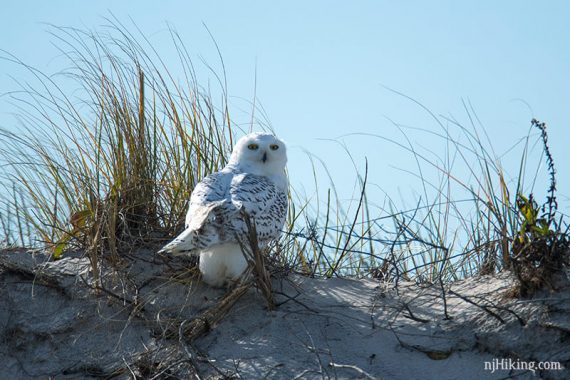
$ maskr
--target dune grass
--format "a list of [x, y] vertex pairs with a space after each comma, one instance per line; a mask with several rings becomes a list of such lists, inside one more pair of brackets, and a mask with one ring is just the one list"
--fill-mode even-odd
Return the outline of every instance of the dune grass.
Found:
[[[20, 107], [21, 128], [18, 133], [1, 131], [1, 154], [7, 168], [6, 176], [13, 189], [11, 198], [3, 200], [7, 209], [18, 212], [16, 220], [30, 226], [38, 243], [51, 249], [54, 257], [59, 258], [64, 251], [75, 247], [87, 249], [95, 266], [100, 256], [119, 257], [121, 253], [181, 227], [191, 190], [202, 177], [223, 167], [232, 143], [233, 133], [224, 97], [221, 105], [215, 104], [210, 95], [196, 83], [191, 62], [174, 33], [171, 40], [179, 53], [180, 63], [187, 77], [184, 85], [180, 85], [169, 73], [154, 50], [146, 50], [122, 27], [114, 24], [104, 36], [69, 28], [55, 28], [54, 32], [70, 65], [64, 74], [79, 90], [79, 95], [72, 98], [55, 79], [28, 67], [41, 85], [36, 87], [23, 86], [22, 92], [12, 95]], [[15, 57], [7, 57], [21, 65]]]
[[[177, 51], [183, 80], [170, 74], [169, 67], [143, 34], [135, 35], [115, 21], [102, 33], [66, 28], [51, 29], [70, 67], [59, 77], [47, 76], [4, 52], [3, 57], [27, 69], [37, 80], [37, 85], [22, 85], [22, 91], [13, 95], [22, 127], [18, 133], [0, 130], [0, 156], [6, 169], [0, 218], [5, 245], [41, 246], [50, 249], [55, 260], [71, 249], [85, 249], [96, 273], [100, 260], [118, 261], [124, 255], [143, 245], [159, 245], [181, 230], [193, 186], [204, 176], [225, 166], [235, 135], [243, 133], [231, 119], [224, 76], [211, 71], [220, 86], [214, 90], [201, 87], [192, 61], [179, 37], [172, 31], [172, 47]], [[534, 138], [531, 132], [517, 143], [521, 150], [520, 168], [515, 178], [508, 178], [471, 106], [465, 105], [468, 127], [455, 120], [438, 116], [424, 108], [438, 130], [418, 129], [414, 132], [434, 134], [447, 145], [442, 155], [414, 145], [409, 129], [394, 123], [401, 137], [369, 136], [397, 145], [414, 158], [418, 168], [410, 174], [417, 177], [422, 189], [414, 205], [405, 210], [388, 196], [381, 207], [368, 198], [368, 179], [372, 164], [367, 162], [363, 173], [354, 172], [359, 183], [352, 202], [340, 201], [333, 182], [314, 186], [327, 191], [305, 199], [292, 188], [286, 229], [271, 258], [281, 268], [313, 276], [366, 276], [386, 280], [447, 281], [511, 268], [513, 257], [519, 257], [534, 241], [545, 238], [561, 241], [558, 251], [568, 252], [567, 226], [560, 217], [555, 206], [554, 168], [543, 129], [537, 141], [543, 141], [551, 174], [551, 188], [546, 203], [548, 223], [541, 236], [525, 230], [531, 224], [520, 206], [521, 197], [529, 198], [534, 180], [528, 173], [536, 173], [537, 161], [529, 170], [528, 147]], [[327, 171], [325, 163], [309, 157], [314, 171]], [[561, 253], [561, 266], [569, 258]], [[66, 90], [68, 81], [72, 82], [73, 91]], [[467, 178], [459, 178], [456, 173], [467, 173]], [[533, 258], [524, 265], [536, 265]], [[57, 80], [63, 77], [66, 87]]]

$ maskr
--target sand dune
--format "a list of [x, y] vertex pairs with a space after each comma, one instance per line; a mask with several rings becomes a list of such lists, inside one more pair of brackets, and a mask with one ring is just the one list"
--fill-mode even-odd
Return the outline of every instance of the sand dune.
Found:
[[101, 286], [95, 286], [88, 260], [78, 253], [50, 263], [43, 254], [15, 250], [0, 253], [0, 378], [20, 379], [37, 378], [75, 379], [92, 378], [221, 378], [225, 377], [291, 379], [338, 378], [343, 379], [435, 379], [568, 378], [568, 370], [511, 369], [542, 362], [550, 367], [554, 361], [565, 367], [570, 366], [570, 289], [541, 295], [529, 300], [511, 298], [512, 278], [507, 274], [472, 278], [446, 286], [401, 283], [397, 286], [364, 279], [313, 279], [291, 274], [278, 276], [273, 281], [277, 309], [268, 312], [262, 294], [251, 288], [213, 325], [202, 325], [208, 332], [190, 341], [187, 326], [219, 303], [227, 291], [202, 285], [183, 261], [167, 261], [149, 251], [140, 251], [113, 269], [103, 267]]

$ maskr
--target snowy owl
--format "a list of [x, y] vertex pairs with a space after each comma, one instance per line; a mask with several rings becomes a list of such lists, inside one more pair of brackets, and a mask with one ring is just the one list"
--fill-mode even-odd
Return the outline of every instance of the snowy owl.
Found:
[[287, 160], [285, 143], [273, 135], [265, 133], [251, 133], [239, 139], [232, 152], [229, 162], [223, 169], [204, 178], [193, 190], [183, 232], [160, 251], [175, 254], [191, 254], [200, 256], [199, 265], [203, 280], [211, 286], [220, 287], [229, 281], [238, 279], [248, 266], [237, 239], [246, 241], [247, 227], [242, 217], [241, 210], [245, 211], [255, 223], [260, 249], [279, 237], [286, 218], [287, 208], [287, 192], [288, 182], [284, 171]]

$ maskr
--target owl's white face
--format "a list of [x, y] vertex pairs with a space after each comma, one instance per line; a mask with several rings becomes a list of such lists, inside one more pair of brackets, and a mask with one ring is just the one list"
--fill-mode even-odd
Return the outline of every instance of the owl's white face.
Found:
[[283, 174], [287, 160], [285, 143], [273, 135], [265, 133], [251, 133], [239, 139], [232, 152], [229, 164], [233, 165], [246, 172], [267, 176], [279, 174]]

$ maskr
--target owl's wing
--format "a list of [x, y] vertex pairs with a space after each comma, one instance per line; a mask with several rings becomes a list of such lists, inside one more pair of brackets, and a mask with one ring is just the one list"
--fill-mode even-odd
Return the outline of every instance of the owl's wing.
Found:
[[[232, 204], [237, 210], [244, 209], [255, 222], [259, 241], [265, 242], [279, 237], [286, 218], [287, 208], [287, 195], [285, 190], [279, 188], [268, 177], [250, 174], [241, 174], [233, 177], [229, 190]], [[235, 218], [234, 228], [238, 231], [245, 232], [246, 228], [241, 218]]]
[[287, 195], [285, 191], [279, 188], [267, 177], [250, 174], [223, 172], [219, 172], [207, 177], [195, 187], [191, 197], [190, 207], [186, 219], [186, 229], [170, 243], [164, 247], [162, 251], [177, 254], [192, 252], [225, 242], [236, 242], [235, 234], [246, 234], [248, 231], [240, 213], [243, 208], [255, 222], [259, 243], [264, 244], [279, 237], [286, 218], [287, 204]]
[[227, 172], [216, 172], [202, 179], [195, 187], [192, 192], [189, 209], [185, 221], [185, 228], [196, 230], [202, 227], [206, 219], [213, 208], [229, 200], [229, 187], [234, 174]]
[[232, 180], [233, 174], [228, 172], [217, 172], [206, 177], [199, 183], [195, 187], [192, 193], [190, 201], [190, 205], [185, 222], [185, 230], [160, 251], [175, 254], [190, 253], [209, 245], [216, 244], [220, 238], [220, 231], [224, 231], [220, 227], [221, 218], [216, 218], [227, 206], [224, 205], [231, 205], [229, 198], [229, 186]]

